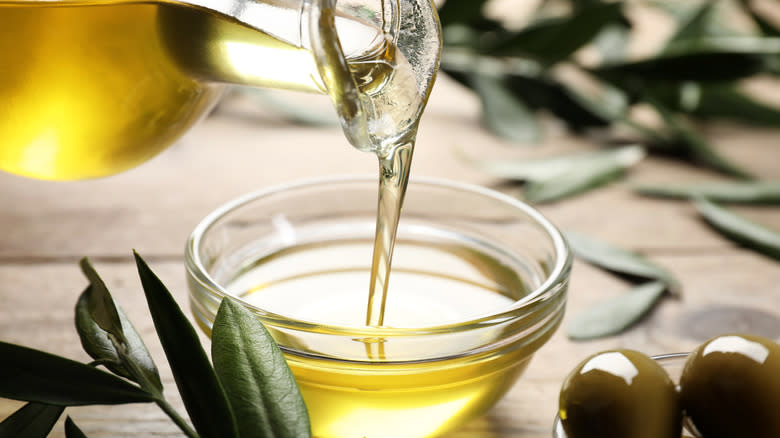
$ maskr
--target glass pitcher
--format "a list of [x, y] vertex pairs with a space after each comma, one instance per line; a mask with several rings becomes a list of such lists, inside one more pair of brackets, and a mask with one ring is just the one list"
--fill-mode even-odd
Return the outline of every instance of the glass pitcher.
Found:
[[330, 94], [350, 142], [360, 149], [371, 150], [365, 117], [392, 106], [404, 109], [392, 113], [404, 123], [416, 124], [438, 67], [439, 31], [435, 8], [431, 0], [196, 0], [184, 2], [168, 0], [0, 0], [0, 170], [35, 178], [55, 180], [93, 178], [117, 173], [148, 160], [185, 133], [213, 107], [227, 84], [236, 84]]

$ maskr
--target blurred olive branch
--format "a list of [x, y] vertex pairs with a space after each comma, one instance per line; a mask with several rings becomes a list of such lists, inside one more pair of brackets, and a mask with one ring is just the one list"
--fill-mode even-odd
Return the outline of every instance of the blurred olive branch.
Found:
[[[487, 15], [487, 0], [447, 0], [439, 9], [444, 41], [441, 71], [477, 93], [482, 104], [484, 125], [497, 135], [512, 140], [528, 142], [542, 138], [536, 114], [543, 111], [563, 121], [572, 132], [583, 136], [592, 131], [619, 127], [631, 133], [628, 143], [640, 143], [652, 154], [660, 154], [705, 167], [737, 179], [754, 179], [752, 174], [719, 154], [708, 139], [697, 131], [692, 122], [722, 118], [755, 125], [780, 126], [780, 109], [752, 98], [739, 88], [740, 81], [760, 76], [773, 77], [780, 75], [780, 27], [762, 14], [751, 1], [654, 2], [586, 0], [542, 1], [523, 27], [517, 29]], [[638, 32], [628, 12], [637, 5], [658, 10], [670, 17], [677, 28], [655, 54], [638, 59], [628, 57], [626, 47]], [[634, 118], [631, 111], [640, 106], [652, 108], [659, 121], [651, 126]], [[586, 49], [598, 54], [599, 62], [586, 65], [578, 54]], [[735, 9], [749, 25], [747, 31], [732, 24]], [[562, 7], [568, 12], [553, 14]]]
[[[541, 114], [557, 117], [574, 135], [587, 136], [595, 131], [618, 147], [531, 159], [490, 159], [470, 155], [468, 150], [457, 149], [458, 156], [474, 167], [501, 178], [524, 182], [523, 199], [536, 204], [572, 196], [618, 179], [648, 154], [661, 155], [713, 170], [737, 181], [637, 187], [639, 195], [690, 199], [704, 221], [730, 240], [777, 260], [780, 253], [780, 233], [738, 215], [714, 202], [777, 205], [778, 181], [758, 181], [750, 171], [726, 159], [697, 128], [699, 123], [727, 119], [751, 126], [780, 127], [780, 109], [750, 96], [743, 88], [743, 82], [757, 78], [775, 80], [780, 74], [780, 26], [762, 13], [757, 2], [746, 0], [705, 0], [694, 2], [652, 1], [557, 0], [541, 1], [522, 27], [514, 27], [490, 15], [489, 0], [447, 0], [439, 9], [444, 41], [441, 71], [475, 93], [481, 102], [483, 125], [496, 135], [510, 141], [530, 143], [542, 140]], [[570, 320], [567, 332], [571, 339], [589, 339], [618, 334], [637, 323], [658, 304], [664, 293], [679, 294], [682, 286], [671, 274], [637, 254], [569, 231], [566, 237], [577, 257], [610, 271], [628, 275], [638, 281], [631, 290], [590, 307]], [[638, 7], [664, 13], [674, 28], [653, 54], [636, 58], [627, 53], [630, 43], [646, 30], [632, 21]], [[635, 116], [639, 108], [655, 114], [653, 125]]]
[[[78, 299], [75, 311], [76, 328], [84, 350], [93, 358], [92, 362], [84, 363], [19, 345], [0, 342], [0, 397], [28, 402], [0, 422], [0, 438], [46, 438], [66, 408], [73, 406], [156, 403], [188, 438], [235, 438], [242, 437], [311, 438], [311, 431], [308, 412], [294, 378], [277, 344], [254, 314], [228, 296], [222, 300], [213, 323], [211, 359], [205, 352], [195, 330], [167, 288], [138, 253], [134, 253], [138, 272], [154, 326], [189, 419], [179, 414], [167, 400], [157, 367], [142, 339], [87, 258], [81, 259], [80, 266], [90, 283]], [[68, 415], [64, 425], [66, 438], [85, 438], [85, 434]]]

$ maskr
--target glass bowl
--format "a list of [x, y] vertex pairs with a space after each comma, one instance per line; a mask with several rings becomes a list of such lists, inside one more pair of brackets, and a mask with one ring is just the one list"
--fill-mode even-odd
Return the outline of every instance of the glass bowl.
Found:
[[308, 408], [315, 438], [408, 438], [437, 436], [485, 412], [508, 391], [527, 366], [534, 353], [549, 340], [563, 317], [572, 257], [560, 232], [533, 208], [510, 197], [483, 188], [439, 180], [419, 179], [410, 182], [401, 216], [383, 326], [366, 326], [365, 317], [376, 216], [377, 177], [345, 177], [291, 184], [243, 196], [211, 212], [195, 229], [186, 246], [186, 263], [192, 312], [201, 328], [208, 334], [221, 299], [228, 294], [238, 298], [269, 330], [286, 356]]
[[[665, 369], [673, 381], [678, 383], [683, 371], [688, 354], [689, 353], [672, 353], [651, 357], [655, 360]], [[553, 438], [567, 438], [567, 435], [564, 430], [559, 416], [556, 413], [556, 415], [553, 427]], [[687, 424], [687, 419], [684, 419], [684, 423], [685, 428], [683, 438], [690, 436], [691, 437], [697, 437], [698, 435], [691, 431], [692, 425]]]

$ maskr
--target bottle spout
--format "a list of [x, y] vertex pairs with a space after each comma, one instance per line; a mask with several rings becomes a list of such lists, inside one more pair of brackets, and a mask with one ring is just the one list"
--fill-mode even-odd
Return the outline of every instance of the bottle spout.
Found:
[[320, 77], [338, 115], [344, 133], [350, 143], [359, 150], [365, 150], [370, 143], [368, 132], [368, 122], [362, 99], [362, 95], [344, 54], [336, 28], [335, 11], [336, 0], [305, 0], [304, 15], [308, 17], [308, 29], [312, 54], [315, 60]]
[[427, 102], [439, 65], [441, 46], [441, 32], [435, 5], [429, 0], [376, 0], [369, 5], [366, 0], [304, 0], [303, 21], [309, 24], [303, 27], [303, 40], [307, 38], [321, 80], [338, 114], [345, 135], [354, 148], [384, 156], [398, 145], [413, 142], [421, 114]]

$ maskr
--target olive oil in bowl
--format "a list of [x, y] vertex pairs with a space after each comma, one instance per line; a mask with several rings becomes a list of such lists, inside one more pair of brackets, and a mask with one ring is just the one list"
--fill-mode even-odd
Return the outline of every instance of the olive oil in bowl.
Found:
[[[434, 436], [485, 411], [509, 389], [528, 364], [530, 355], [519, 341], [517, 347], [459, 356], [460, 350], [491, 343], [475, 334], [415, 336], [414, 343], [403, 337], [417, 328], [453, 325], [510, 307], [514, 301], [495, 278], [505, 272], [495, 259], [480, 257], [483, 278], [475, 274], [471, 259], [475, 250], [457, 243], [399, 242], [394, 256], [396, 260], [382, 330], [365, 330], [365, 285], [369, 271], [365, 256], [371, 253], [372, 240], [345, 239], [321, 244], [301, 245], [256, 261], [255, 269], [248, 269], [226, 287], [249, 305], [281, 315], [289, 315], [323, 326], [306, 334], [286, 334], [282, 328], [275, 333], [288, 345], [286, 357], [307, 405], [316, 436], [337, 438], [386, 438]], [[334, 335], [329, 326], [353, 327], [354, 332], [349, 340]], [[312, 266], [311, 259], [326, 260], [337, 257], [340, 262], [319, 270]], [[500, 334], [484, 330], [482, 336], [500, 339]], [[520, 288], [512, 292], [523, 293], [520, 278], [512, 281]], [[426, 270], [425, 266], [436, 266], [435, 270]], [[290, 277], [279, 277], [286, 270]]]
[[551, 337], [564, 313], [570, 258], [560, 234], [533, 210], [515, 200], [482, 189], [445, 182], [411, 181], [396, 244], [392, 272], [382, 326], [366, 324], [365, 294], [373, 250], [376, 182], [371, 178], [313, 181], [248, 195], [217, 210], [198, 226], [188, 244], [186, 256], [192, 308], [199, 324], [208, 332], [222, 296], [237, 296], [264, 323], [283, 350], [309, 410], [314, 436], [321, 438], [431, 437], [440, 435], [485, 412], [512, 387], [538, 349]]

